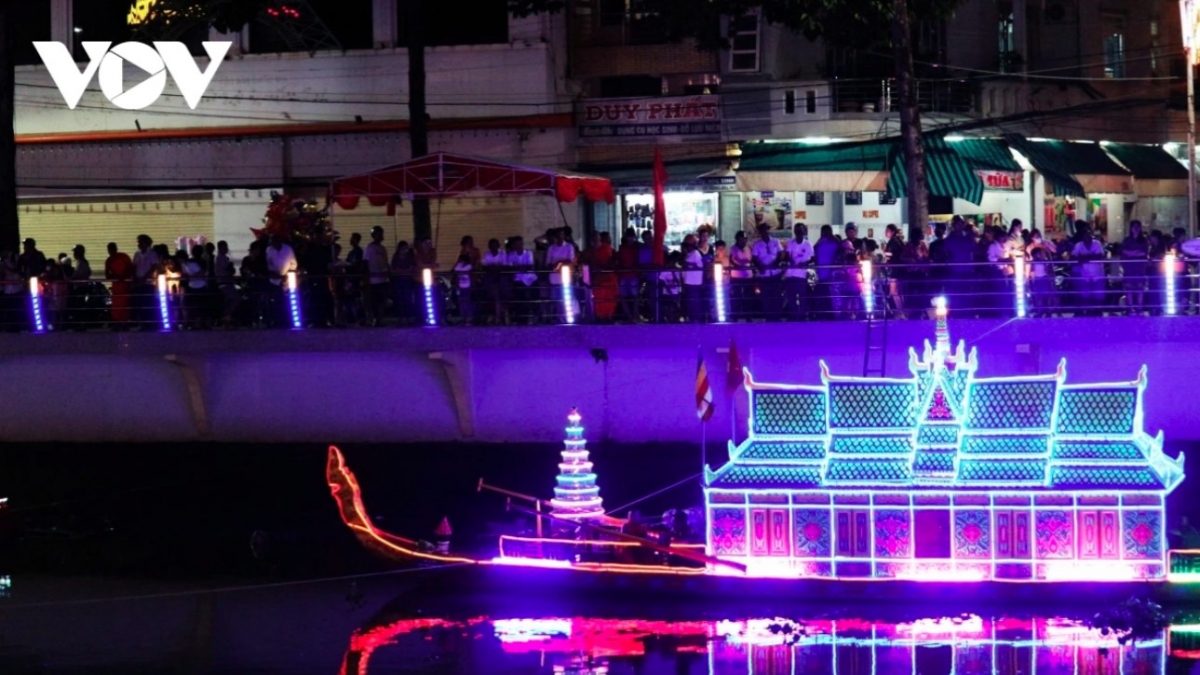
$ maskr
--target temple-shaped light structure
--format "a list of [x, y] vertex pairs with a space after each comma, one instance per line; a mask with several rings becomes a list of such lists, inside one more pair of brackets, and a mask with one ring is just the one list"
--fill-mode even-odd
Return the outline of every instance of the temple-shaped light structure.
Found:
[[596, 478], [583, 435], [584, 428], [580, 425], [581, 417], [576, 408], [572, 410], [568, 416], [569, 424], [566, 430], [566, 437], [555, 490], [555, 496], [551, 501], [552, 515], [572, 520], [584, 520], [600, 518], [604, 515], [603, 501], [599, 494], [599, 488], [596, 484]]
[[1050, 374], [978, 378], [979, 358], [960, 341], [952, 352], [945, 301], [938, 299], [935, 344], [926, 341], [921, 355], [909, 350], [909, 378], [838, 377], [821, 361], [819, 385], [760, 384], [744, 369], [750, 414], [748, 439], [729, 449], [729, 461], [716, 470], [705, 468], [708, 555], [745, 564], [750, 576], [897, 579], [944, 581], [1120, 581], [1168, 579], [1166, 496], [1184, 480], [1184, 458], [1163, 453], [1163, 435], [1144, 431], [1143, 401], [1147, 378], [1144, 366], [1132, 382], [1067, 384], [1065, 359]]

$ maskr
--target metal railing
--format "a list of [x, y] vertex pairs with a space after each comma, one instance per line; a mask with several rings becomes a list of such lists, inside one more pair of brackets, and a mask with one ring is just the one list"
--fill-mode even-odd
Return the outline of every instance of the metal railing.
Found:
[[729, 270], [718, 263], [699, 270], [676, 267], [623, 269], [571, 265], [549, 270], [486, 269], [478, 272], [441, 272], [429, 269], [403, 274], [286, 275], [228, 279], [158, 275], [153, 280], [116, 282], [11, 278], [0, 281], [0, 331], [35, 333], [96, 330], [178, 330], [384, 326], [406, 327], [560, 325], [591, 323], [706, 323], [861, 320], [886, 316], [896, 319], [932, 318], [934, 298], [945, 297], [954, 317], [1007, 318], [1118, 315], [1179, 315], [1200, 311], [1200, 278], [1192, 262], [1169, 258], [1158, 261], [1011, 261], [965, 264], [877, 264], [869, 260], [838, 265]]
[[[884, 113], [897, 111], [898, 93], [893, 78], [878, 78], [874, 79], [831, 79], [831, 111], [835, 113]], [[976, 110], [976, 85], [966, 80], [919, 80], [917, 84], [918, 106], [922, 112], [968, 114]]]

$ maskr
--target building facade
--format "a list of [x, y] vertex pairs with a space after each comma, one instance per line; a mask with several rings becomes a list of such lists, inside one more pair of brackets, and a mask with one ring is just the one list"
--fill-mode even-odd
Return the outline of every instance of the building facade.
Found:
[[[252, 227], [260, 227], [273, 188], [323, 201], [330, 179], [399, 163], [410, 158], [408, 127], [408, 63], [401, 0], [309, 0], [287, 3], [299, 12], [294, 22], [255, 20], [239, 34], [225, 36], [200, 25], [165, 36], [137, 33], [137, 8], [155, 5], [124, 0], [51, 0], [48, 12], [28, 17], [30, 46], [17, 69], [17, 127], [22, 234], [35, 237], [49, 255], [83, 242], [96, 255], [110, 239], [132, 250], [133, 236], [144, 231], [163, 243], [183, 236], [228, 239], [235, 253], [249, 245]], [[560, 15], [513, 18], [501, 3], [484, 3], [468, 26], [450, 10], [428, 2], [426, 66], [430, 149], [489, 157], [523, 164], [564, 167], [575, 163], [570, 98], [565, 88], [565, 19]], [[64, 42], [83, 64], [82, 41], [120, 42], [148, 38], [185, 41], [197, 53], [204, 38], [235, 43], [197, 108], [189, 109], [170, 77], [163, 96], [146, 110], [125, 110], [108, 101], [93, 81], [74, 110], [69, 109], [32, 47], [33, 39]], [[440, 247], [450, 255], [468, 224], [477, 238], [541, 232], [565, 219], [556, 204], [529, 200], [465, 198], [432, 205]], [[389, 243], [413, 237], [407, 203], [391, 213], [382, 207], [333, 214], [343, 233], [384, 225]], [[569, 209], [564, 216], [574, 225], [578, 214]], [[129, 68], [127, 87], [139, 81]]]
[[[900, 130], [889, 57], [805, 39], [754, 14], [725, 20], [726, 51], [701, 51], [692, 40], [679, 41], [637, 0], [571, 0], [560, 13], [515, 19], [502, 1], [481, 3], [466, 23], [447, 4], [425, 3], [430, 148], [534, 165], [576, 168], [613, 177], [621, 196], [616, 205], [560, 211], [554, 204], [504, 199], [448, 199], [434, 209], [439, 248], [448, 252], [469, 229], [477, 238], [538, 233], [563, 223], [612, 231], [651, 223], [651, 157], [659, 147], [668, 164], [668, 242], [708, 224], [724, 239], [763, 220], [784, 231], [793, 223], [859, 225], [860, 234], [880, 238], [886, 223], [904, 224], [904, 197], [887, 190], [887, 163], [860, 168], [857, 182], [830, 182], [798, 160], [788, 167], [755, 168], [761, 156], [822, 147], [892, 137]], [[234, 36], [214, 33], [205, 26], [182, 26], [158, 37], [137, 32], [155, 3], [124, 0], [50, 0], [21, 6], [24, 41], [18, 44], [17, 115], [22, 226], [52, 253], [82, 241], [92, 250], [144, 230], [160, 241], [204, 235], [244, 249], [275, 188], [320, 200], [330, 179], [409, 160], [407, 32], [402, 0], [296, 0], [294, 21], [259, 19]], [[1184, 139], [1179, 14], [1174, 1], [964, 0], [952, 18], [915, 26], [918, 92], [926, 128], [993, 141], [1007, 134], [1093, 144], [1108, 141], [1152, 149]], [[1016, 218], [1047, 231], [1076, 216], [1102, 224], [1109, 239], [1122, 237], [1133, 217], [1165, 230], [1186, 223], [1186, 181], [1160, 161], [1132, 166], [1118, 160], [1076, 167], [1078, 194], [1063, 193], [1031, 159], [1018, 152], [996, 165], [977, 168], [985, 191], [978, 203], [935, 194], [936, 215], [960, 213], [1003, 225]], [[83, 41], [119, 42], [150, 37], [184, 41], [197, 53], [204, 38], [235, 43], [199, 107], [190, 110], [169, 79], [163, 98], [146, 110], [126, 111], [110, 103], [93, 83], [74, 110], [67, 108], [32, 46], [38, 39], [62, 42], [83, 62]], [[411, 237], [410, 212], [405, 205], [334, 214], [344, 232], [383, 224], [390, 242]]]
[[750, 401], [750, 437], [730, 450], [729, 462], [705, 473], [709, 554], [745, 563], [751, 576], [935, 580], [1122, 581], [1166, 578], [1165, 497], [1183, 480], [1183, 459], [1164, 455], [1162, 433], [1152, 437], [1142, 429], [1142, 399], [1147, 377], [1144, 367], [1135, 381], [1115, 384], [1067, 384], [1065, 359], [1053, 374], [1008, 378], [980, 378], [976, 350], [967, 353], [962, 343], [952, 352], [943, 311], [938, 322], [936, 347], [926, 342], [921, 358], [910, 349], [910, 379], [838, 377], [822, 364], [820, 386], [758, 384], [747, 371], [745, 385]]

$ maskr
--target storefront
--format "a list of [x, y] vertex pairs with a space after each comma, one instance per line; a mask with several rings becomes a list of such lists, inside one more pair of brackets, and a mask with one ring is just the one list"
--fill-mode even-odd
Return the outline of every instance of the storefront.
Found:
[[[727, 165], [707, 163], [667, 165], [669, 178], [664, 191], [664, 201], [667, 213], [667, 231], [665, 242], [668, 247], [678, 248], [687, 234], [695, 233], [699, 227], [708, 226], [714, 229], [717, 238], [728, 237], [739, 227], [741, 212], [729, 200], [735, 186], [735, 178]], [[615, 205], [596, 204], [596, 230], [610, 232], [616, 245], [625, 229], [632, 228], [641, 236], [643, 231], [653, 231], [654, 203], [652, 166], [615, 169], [599, 167], [582, 167], [580, 171], [611, 178], [617, 197]]]
[[17, 202], [22, 236], [35, 239], [39, 248], [48, 258], [70, 253], [75, 244], [84, 245], [94, 273], [99, 274], [107, 256], [106, 247], [109, 242], [115, 242], [121, 250], [131, 254], [136, 248], [136, 238], [145, 233], [157, 244], [166, 244], [173, 253], [180, 238], [214, 240], [213, 192], [188, 193], [133, 193], [118, 196], [106, 195], [43, 198], [37, 197], [23, 197]]

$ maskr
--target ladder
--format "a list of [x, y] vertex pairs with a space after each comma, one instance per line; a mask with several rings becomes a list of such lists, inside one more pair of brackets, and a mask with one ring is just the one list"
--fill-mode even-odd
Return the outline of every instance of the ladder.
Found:
[[888, 311], [884, 308], [867, 314], [866, 335], [866, 341], [863, 366], [863, 377], [886, 377], [886, 355], [888, 322]]

